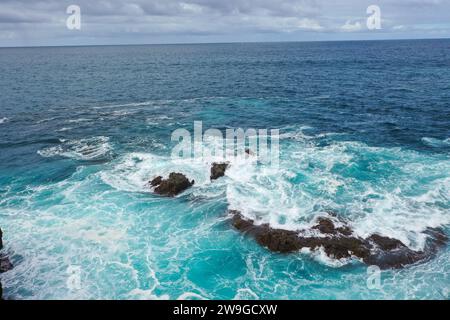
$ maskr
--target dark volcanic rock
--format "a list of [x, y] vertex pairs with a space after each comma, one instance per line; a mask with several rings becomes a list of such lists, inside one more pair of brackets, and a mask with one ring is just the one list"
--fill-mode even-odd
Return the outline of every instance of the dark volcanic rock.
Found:
[[239, 211], [234, 210], [229, 212], [232, 214], [232, 223], [235, 228], [254, 237], [257, 242], [271, 251], [285, 253], [298, 251], [303, 248], [308, 248], [312, 250], [323, 248], [324, 252], [330, 257], [338, 259], [355, 257], [370, 265], [376, 265], [383, 269], [390, 268], [400, 268], [413, 263], [427, 259], [435, 255], [439, 247], [443, 246], [449, 241], [441, 229], [428, 229], [425, 233], [429, 235], [424, 251], [415, 251], [409, 248], [399, 240], [374, 234], [366, 239], [354, 236], [352, 236], [352, 231], [348, 226], [336, 227], [331, 219], [321, 217], [311, 229], [320, 231], [321, 235], [307, 235], [304, 230], [294, 231], [272, 228], [267, 224], [255, 225], [253, 220], [244, 218]]
[[313, 229], [318, 229], [320, 232], [330, 234], [335, 234], [336, 232], [336, 230], [333, 223], [330, 219], [320, 217], [318, 220], [318, 225], [313, 227]]
[[423, 251], [416, 251], [411, 249], [405, 245], [399, 240], [380, 236], [375, 234], [366, 239], [375, 244], [371, 255], [363, 261], [368, 264], [376, 265], [383, 269], [390, 268], [401, 268], [408, 265], [428, 260], [435, 256], [440, 248], [444, 246], [448, 242], [448, 238], [445, 234], [442, 229], [434, 228], [427, 228], [424, 233], [429, 236], [428, 237]]
[[[0, 273], [2, 273], [11, 270], [13, 267], [8, 257], [0, 253]], [[0, 230], [0, 249], [4, 248], [3, 247], [2, 238], [3, 235], [1, 229]], [[0, 283], [0, 300], [2, 300], [2, 296], [3, 292], [1, 281]]]
[[167, 179], [163, 179], [160, 177], [153, 179], [150, 183], [154, 188], [155, 186], [154, 192], [161, 195], [172, 197], [178, 194], [192, 186], [194, 184], [194, 180], [190, 181], [186, 178], [186, 176], [180, 173], [176, 173], [172, 172]]
[[12, 269], [13, 267], [13, 266], [8, 257], [0, 254], [0, 273], [6, 272]]
[[400, 248], [404, 248], [405, 246], [401, 241], [387, 237], [381, 236], [377, 234], [374, 234], [367, 238], [367, 239], [375, 244], [381, 249], [385, 251], [390, 250], [398, 249]]
[[331, 219], [330, 219], [323, 217], [319, 217], [318, 220], [318, 224], [312, 228], [318, 230], [322, 233], [327, 234], [336, 235], [340, 234], [345, 236], [349, 236], [352, 234], [352, 230], [347, 226], [339, 227], [335, 227], [335, 226]]
[[150, 182], [150, 185], [154, 187], [158, 185], [162, 182], [162, 176], [159, 176], [155, 178]]
[[[259, 244], [266, 247], [272, 251], [285, 253], [297, 251], [303, 248], [317, 249], [322, 246], [327, 254], [338, 259], [348, 257], [352, 255], [361, 256], [368, 256], [369, 249], [364, 242], [357, 238], [353, 237], [345, 237], [338, 233], [331, 221], [327, 219], [321, 220], [321, 228], [331, 234], [335, 234], [338, 236], [330, 238], [326, 237], [303, 236], [300, 231], [295, 231], [271, 228], [268, 224], [255, 225], [253, 220], [246, 219], [241, 215], [239, 211], [229, 211], [233, 215], [232, 220], [233, 226], [237, 229], [253, 236]], [[320, 225], [313, 227], [317, 230]]]
[[278, 229], [271, 229], [268, 224], [258, 225], [254, 225], [253, 220], [247, 220], [237, 211], [230, 211], [233, 215], [232, 222], [233, 226], [240, 231], [248, 233], [255, 237], [256, 241], [263, 246], [268, 247], [271, 251], [280, 252], [289, 252], [298, 251], [301, 247], [298, 240], [298, 233], [293, 231]]
[[[2, 273], [11, 270], [13, 267], [8, 257], [2, 253], [0, 253], [0, 273]], [[1, 229], [0, 230], [0, 249], [4, 248], [3, 247], [2, 237], [3, 235]]]
[[228, 163], [213, 163], [211, 167], [211, 172], [210, 179], [213, 180], [217, 179], [220, 177], [224, 176], [226, 170], [229, 165]]

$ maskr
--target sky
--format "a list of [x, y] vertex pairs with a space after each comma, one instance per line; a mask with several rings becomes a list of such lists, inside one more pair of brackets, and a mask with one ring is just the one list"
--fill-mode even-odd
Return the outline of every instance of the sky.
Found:
[[[450, 0], [264, 0], [102, 0], [98, 1], [94, 0], [0, 0], [0, 47], [17, 46], [90, 45], [125, 44], [182, 43], [293, 41], [370, 40], [386, 39], [450, 38]], [[367, 19], [374, 14], [366, 11], [373, 4], [380, 9], [380, 29], [367, 28]], [[67, 28], [67, 20], [73, 21], [72, 11], [67, 14], [67, 8], [71, 5], [77, 5], [80, 9], [80, 29]]]

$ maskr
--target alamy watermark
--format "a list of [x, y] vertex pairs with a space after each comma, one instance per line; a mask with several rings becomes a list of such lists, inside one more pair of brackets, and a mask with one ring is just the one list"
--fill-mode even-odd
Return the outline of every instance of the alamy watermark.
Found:
[[210, 128], [203, 132], [203, 125], [202, 121], [194, 121], [194, 133], [192, 138], [191, 132], [186, 129], [180, 128], [173, 131], [171, 138], [172, 142], [176, 142], [175, 146], [172, 150], [171, 156], [173, 160], [199, 159], [219, 161], [230, 161], [250, 159], [257, 159], [258, 163], [270, 165], [271, 167], [278, 168], [280, 155], [279, 148], [279, 129], [258, 129], [248, 128], [245, 130], [241, 128], [229, 128], [225, 130], [225, 134], [219, 129]]
[[377, 30], [381, 29], [381, 10], [379, 6], [375, 5], [370, 5], [365, 12], [371, 16], [368, 16], [366, 24], [368, 29], [371, 30]]
[[76, 5], [71, 5], [67, 7], [66, 12], [66, 13], [70, 15], [67, 19], [66, 21], [66, 25], [69, 30], [80, 30], [81, 28], [81, 10], [80, 6]]
[[378, 266], [374, 265], [372, 265], [367, 268], [367, 288], [370, 290], [380, 290], [381, 288], [381, 270]]
[[81, 288], [81, 266], [71, 265], [67, 268], [66, 274], [67, 272], [68, 277], [66, 283], [67, 287], [70, 291], [74, 291], [82, 289]]

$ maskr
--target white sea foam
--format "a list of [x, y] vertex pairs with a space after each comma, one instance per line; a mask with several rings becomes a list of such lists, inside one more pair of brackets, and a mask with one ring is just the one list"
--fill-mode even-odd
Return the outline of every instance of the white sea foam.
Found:
[[311, 250], [308, 248], [303, 248], [301, 251], [302, 254], [306, 254], [309, 255], [315, 260], [322, 264], [335, 268], [339, 268], [343, 266], [353, 262], [354, 261], [350, 258], [334, 259], [328, 256], [325, 252], [323, 248], [324, 247], [321, 247], [315, 250]]
[[65, 121], [68, 123], [74, 123], [87, 122], [91, 121], [91, 119], [85, 118], [79, 118], [77, 119], [72, 119]]
[[52, 117], [43, 119], [37, 121], [36, 123], [39, 124], [52, 121], [53, 120], [57, 119], [57, 117]]
[[[444, 159], [429, 159], [428, 156], [395, 148], [376, 148], [355, 142], [337, 142], [320, 148], [313, 144], [294, 141], [284, 146], [280, 168], [275, 168], [257, 164], [256, 159], [236, 158], [231, 162], [224, 178], [211, 182], [209, 178], [211, 163], [217, 160], [213, 157], [203, 159], [173, 160], [167, 157], [141, 153], [133, 153], [126, 155], [111, 169], [100, 173], [102, 180], [119, 190], [135, 192], [149, 192], [148, 181], [159, 175], [166, 176], [171, 172], [182, 172], [190, 179], [195, 180], [195, 186], [188, 191], [194, 195], [210, 197], [216, 197], [225, 189], [226, 198], [230, 209], [239, 210], [245, 216], [252, 219], [257, 223], [269, 223], [272, 227], [293, 230], [309, 229], [319, 215], [327, 215], [327, 211], [333, 210], [349, 221], [356, 235], [364, 237], [377, 233], [399, 239], [414, 249], [423, 248], [425, 237], [422, 232], [428, 227], [442, 226], [450, 223], [450, 217], [445, 207], [450, 197], [450, 163]], [[389, 170], [396, 170], [384, 178], [382, 173], [373, 174], [373, 181], [363, 176], [374, 170]], [[371, 164], [375, 169], [359, 168], [366, 158], [374, 158]], [[420, 186], [421, 181], [437, 174], [447, 174], [441, 178], [435, 178], [427, 184]]]
[[242, 288], [238, 289], [236, 294], [233, 300], [258, 300], [259, 298], [259, 296], [249, 288]]
[[450, 145], [450, 138], [442, 139], [442, 140], [434, 138], [427, 137], [423, 137], [425, 138], [422, 138], [422, 142], [429, 146], [438, 148], [441, 147], [449, 147]]
[[78, 160], [96, 160], [103, 159], [109, 157], [112, 151], [112, 147], [109, 141], [109, 137], [100, 136], [91, 138], [65, 141], [61, 145], [45, 148], [38, 151], [38, 154], [44, 157], [50, 157], [59, 156], [68, 158], [72, 158]]
[[[358, 235], [365, 236], [374, 232], [397, 238], [418, 249], [423, 241], [421, 232], [428, 226], [447, 225], [450, 184], [448, 156], [430, 156], [394, 148], [373, 148], [358, 142], [341, 142], [322, 147], [289, 139], [282, 149], [282, 157], [279, 170], [255, 164], [254, 159], [238, 159], [231, 164], [224, 177], [214, 181], [209, 181], [210, 165], [214, 158], [188, 161], [172, 161], [170, 157], [144, 153], [125, 154], [104, 166], [99, 173], [81, 165], [71, 177], [60, 182], [30, 187], [18, 194], [6, 190], [2, 203], [4, 216], [15, 218], [5, 220], [4, 230], [15, 230], [7, 234], [7, 240], [24, 259], [11, 271], [2, 275], [2, 281], [8, 295], [18, 299], [78, 298], [83, 299], [117, 298], [152, 299], [215, 297], [217, 293], [202, 289], [201, 281], [188, 278], [193, 254], [223, 245], [240, 248], [233, 238], [222, 238], [227, 232], [214, 230], [214, 224], [225, 221], [221, 213], [197, 220], [194, 227], [186, 227], [186, 222], [194, 218], [199, 211], [189, 217], [190, 206], [170, 199], [159, 199], [155, 201], [138, 193], [149, 190], [146, 184], [153, 176], [178, 171], [197, 181], [188, 192], [194, 195], [210, 197], [208, 204], [224, 193], [230, 207], [240, 210], [249, 217], [287, 229], [309, 228], [317, 216], [327, 214], [325, 209], [334, 210], [348, 220]], [[246, 276], [235, 282], [235, 299], [257, 298], [260, 292], [276, 296], [289, 295], [289, 290], [297, 290], [326, 281], [341, 288], [343, 281], [353, 281], [357, 290], [366, 290], [366, 272], [355, 276], [351, 271], [336, 280], [308, 268], [308, 259], [286, 257], [245, 250], [235, 253], [242, 256]], [[397, 273], [394, 279], [387, 270], [383, 277], [383, 286], [392, 294], [400, 283], [404, 289], [399, 295], [412, 298], [423, 295], [414, 291], [430, 288], [429, 281], [436, 288], [444, 288], [448, 253], [444, 253], [431, 262], [411, 267]], [[72, 293], [66, 287], [67, 265], [82, 265], [82, 289]], [[87, 143], [79, 140], [62, 140], [59, 146], [42, 150], [50, 156], [59, 156]], [[330, 267], [339, 267], [351, 261], [329, 259], [322, 250], [305, 252], [315, 260]], [[281, 260], [294, 268], [298, 262], [306, 277], [289, 269], [277, 270]], [[370, 177], [360, 176], [358, 172], [361, 168], [376, 174]], [[278, 288], [273, 288], [273, 278], [281, 275]], [[97, 146], [109, 140], [97, 138]], [[436, 297], [435, 291], [425, 293], [430, 297]], [[282, 278], [289, 273], [289, 284]], [[429, 272], [435, 272], [437, 276], [430, 277]], [[113, 188], [105, 188], [104, 181]], [[416, 271], [417, 278], [410, 280]], [[193, 210], [199, 209], [196, 202]]]
[[64, 132], [69, 131], [73, 129], [72, 127], [63, 127], [61, 128], [56, 130], [56, 132]]
[[125, 155], [117, 165], [111, 170], [104, 171], [100, 173], [102, 180], [116, 189], [124, 191], [139, 192], [149, 191], [148, 182], [156, 176], [161, 176], [166, 177], [172, 172], [179, 172], [185, 174], [191, 180], [195, 180], [195, 187], [203, 186], [210, 183], [209, 178], [210, 163], [206, 162], [193, 160], [189, 159], [185, 160], [173, 160], [169, 157], [160, 156], [152, 154], [140, 153], [132, 153]]
[[152, 105], [156, 103], [156, 101], [152, 100], [148, 101], [140, 102], [133, 103], [119, 104], [108, 105], [98, 106], [92, 107], [95, 109], [103, 109], [112, 108], [131, 107], [135, 107]]
[[206, 300], [206, 298], [201, 295], [200, 295], [196, 293], [190, 292], [186, 292], [182, 294], [176, 299], [179, 300]]
[[[214, 155], [212, 151], [218, 141], [213, 140], [205, 142], [205, 148], [209, 149], [209, 153], [201, 158], [173, 159], [169, 156], [162, 156], [149, 153], [132, 153], [124, 155], [114, 167], [113, 169], [104, 171], [100, 174], [103, 181], [115, 188], [119, 190], [134, 192], [149, 192], [148, 182], [156, 176], [161, 176], [166, 177], [172, 172], [179, 172], [184, 174], [191, 180], [195, 180], [194, 188], [189, 191], [195, 195], [216, 197], [220, 191], [216, 188], [223, 180], [217, 181], [211, 187], [210, 175], [211, 163], [224, 161], [222, 157]], [[256, 158], [252, 156], [244, 157], [236, 157], [229, 160], [230, 167], [235, 168], [244, 167], [252, 163], [255, 164]], [[228, 169], [226, 176], [230, 173], [234, 172]]]
[[[317, 215], [327, 215], [328, 210], [335, 211], [348, 220], [357, 235], [364, 237], [374, 233], [397, 238], [414, 249], [423, 249], [425, 238], [423, 231], [428, 227], [436, 227], [450, 224], [450, 216], [446, 207], [450, 199], [450, 163], [445, 159], [434, 158], [395, 148], [374, 148], [355, 142], [338, 142], [321, 148], [307, 142], [302, 144], [295, 143], [284, 147], [285, 152], [279, 170], [256, 166], [232, 166], [227, 174], [229, 178], [227, 185], [227, 199], [230, 208], [241, 211], [243, 215], [260, 223], [268, 223], [274, 227], [292, 230], [299, 230], [310, 227]], [[366, 168], [366, 159], [374, 158], [369, 163], [370, 167]], [[374, 172], [393, 169], [392, 173]], [[427, 184], [422, 184], [423, 179], [432, 179]], [[366, 174], [373, 174], [371, 179], [365, 178]]]
[[136, 110], [125, 109], [123, 110], [116, 110], [111, 113], [112, 116], [116, 116], [119, 117], [133, 114], [137, 112]]
[[[102, 180], [118, 190], [134, 192], [149, 192], [148, 181], [159, 175], [166, 176], [171, 172], [181, 172], [197, 183], [187, 192], [195, 196], [213, 198], [225, 193], [229, 208], [241, 211], [244, 216], [254, 220], [256, 224], [269, 223], [272, 227], [290, 230], [310, 229], [318, 216], [328, 215], [328, 211], [334, 211], [349, 223], [357, 236], [366, 237], [374, 233], [396, 238], [414, 249], [422, 249], [426, 238], [423, 232], [426, 228], [446, 225], [450, 223], [447, 207], [450, 197], [450, 164], [445, 157], [435, 157], [395, 148], [376, 148], [357, 142], [336, 142], [326, 146], [320, 147], [309, 141], [301, 142], [296, 139], [283, 146], [280, 167], [274, 168], [258, 164], [255, 158], [236, 158], [231, 162], [224, 178], [211, 182], [209, 178], [211, 163], [218, 159], [212, 157], [204, 159], [173, 160], [169, 157], [143, 153], [132, 153], [124, 156], [110, 169], [99, 173]], [[310, 253], [317, 260], [328, 265], [339, 266], [349, 261], [325, 261], [323, 252]], [[425, 180], [429, 180], [425, 185], [421, 182]], [[366, 174], [372, 174], [369, 179]]]

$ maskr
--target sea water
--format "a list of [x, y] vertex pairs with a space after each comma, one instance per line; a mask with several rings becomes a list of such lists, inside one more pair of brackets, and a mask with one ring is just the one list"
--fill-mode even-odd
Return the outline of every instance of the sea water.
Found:
[[[441, 227], [449, 234], [450, 206], [450, 40], [404, 41], [222, 44], [28, 48], [0, 48], [0, 226], [4, 232], [5, 251], [16, 267], [1, 276], [6, 298], [21, 299], [449, 299], [449, 246], [431, 260], [398, 270], [382, 271], [379, 288], [368, 286], [368, 267], [357, 261], [335, 261], [316, 251], [276, 255], [231, 227], [228, 209], [240, 210], [245, 216], [281, 229], [295, 230], [311, 226], [315, 218], [331, 211], [348, 220], [355, 233], [363, 237], [376, 233], [398, 239], [417, 251], [424, 247], [426, 227]], [[280, 159], [278, 168], [247, 162], [231, 163], [225, 177], [210, 182], [208, 158], [173, 162], [171, 132], [182, 127], [192, 132], [194, 121], [202, 121], [204, 128], [280, 129]], [[179, 171], [196, 181], [193, 187], [176, 198], [163, 198], [152, 194], [147, 184], [153, 177]]]

